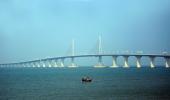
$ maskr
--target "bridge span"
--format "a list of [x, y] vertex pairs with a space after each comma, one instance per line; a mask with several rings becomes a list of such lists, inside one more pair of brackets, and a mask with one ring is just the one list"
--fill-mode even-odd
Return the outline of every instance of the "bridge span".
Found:
[[[170, 67], [170, 55], [160, 54], [89, 54], [85, 55], [77, 55], [67, 56], [63, 56], [51, 58], [42, 59], [30, 61], [15, 63], [4, 64], [0, 64], [1, 67], [9, 66], [14, 67], [14, 66], [19, 67], [50, 67], [77, 67], [79, 66], [75, 63], [75, 59], [86, 57], [94, 57], [98, 58], [98, 61], [96, 65], [93, 66], [97, 68], [107, 67], [109, 66], [105, 66], [103, 63], [103, 61], [102, 57], [109, 56], [107, 57], [112, 57], [112, 65], [108, 67], [114, 68], [119, 67], [119, 65], [117, 63], [117, 59], [120, 55], [121, 56], [124, 58], [123, 67], [126, 68], [130, 67], [128, 59], [130, 56], [134, 56], [136, 59], [136, 67], [138, 68], [142, 67], [141, 62], [141, 58], [144, 57], [148, 57], [150, 60], [150, 67], [153, 68], [155, 67], [155, 58], [160, 57], [164, 58], [165, 60], [165, 67], [168, 68]], [[71, 64], [67, 66], [66, 66], [64, 62], [65, 60], [66, 59], [71, 59]]]
[[144, 57], [148, 57], [150, 60], [150, 67], [153, 68], [155, 67], [155, 58], [160, 57], [164, 58], [165, 60], [165, 67], [168, 68], [170, 67], [170, 55], [166, 53], [160, 54], [149, 54], [137, 53], [131, 54], [133, 53], [117, 54], [105, 54], [102, 52], [101, 37], [99, 36], [97, 49], [97, 53], [95, 54], [76, 55], [75, 54], [75, 49], [74, 40], [72, 40], [71, 51], [71, 55], [69, 56], [62, 56], [50, 58], [34, 60], [30, 61], [14, 63], [0, 64], [0, 67], [10, 67], [8, 66], [15, 67], [33, 67], [66, 67], [64, 62], [66, 58], [67, 59], [71, 59], [71, 64], [67, 66], [68, 67], [77, 67], [79, 66], [75, 63], [75, 59], [86, 57], [94, 57], [98, 58], [98, 61], [96, 65], [93, 66], [98, 68], [105, 67], [106, 67], [103, 63], [102, 57], [107, 56], [112, 57], [112, 65], [108, 67], [115, 68], [120, 66], [117, 63], [117, 59], [120, 55], [121, 56], [124, 58], [123, 67], [127, 68], [129, 67], [129, 63], [128, 59], [130, 56], [134, 56], [136, 59], [136, 67], [138, 68], [142, 67], [141, 62], [141, 58]]

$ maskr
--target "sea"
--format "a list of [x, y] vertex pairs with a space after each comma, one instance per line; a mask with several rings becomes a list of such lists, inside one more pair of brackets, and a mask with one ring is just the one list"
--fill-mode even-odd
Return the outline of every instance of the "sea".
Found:
[[[135, 67], [125, 68], [120, 67], [118, 68], [96, 68], [88, 66], [89, 67], [83, 66], [85, 67], [71, 68], [53, 68], [55, 67], [47, 68], [35, 68], [27, 67], [29, 68], [13, 67], [0, 68], [0, 100], [170, 100], [170, 68], [161, 67], [152, 68], [148, 67], [136, 68]], [[82, 77], [87, 76], [93, 79], [92, 82], [86, 83], [81, 82]]]

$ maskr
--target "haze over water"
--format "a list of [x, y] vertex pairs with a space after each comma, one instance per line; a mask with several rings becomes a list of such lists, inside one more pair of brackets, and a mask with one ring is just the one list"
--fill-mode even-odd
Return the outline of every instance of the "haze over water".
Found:
[[[96, 43], [99, 33], [102, 37], [102, 47], [104, 52], [115, 52], [119, 51], [119, 53], [127, 50], [131, 52], [142, 51], [145, 53], [161, 53], [164, 51], [170, 52], [170, 45], [169, 40], [170, 34], [170, 0], [113, 0], [16, 0], [0, 0], [0, 57], [0, 63], [6, 63], [27, 61], [37, 59], [41, 59], [51, 57], [63, 56], [67, 55], [68, 48], [71, 44], [71, 40], [74, 39], [75, 41], [75, 54], [84, 53], [93, 53], [96, 51], [90, 52]], [[81, 65], [86, 65], [86, 63], [80, 61]]]
[[[80, 54], [96, 53], [96, 44], [98, 36], [101, 35], [102, 39], [102, 48], [103, 52], [108, 52], [121, 53], [127, 51], [135, 53], [142, 50], [144, 54], [162, 54], [162, 52], [170, 52], [170, 45], [169, 41], [170, 33], [170, 0], [0, 0], [0, 64], [9, 63], [14, 63], [61, 56], [67, 56], [70, 49], [71, 41], [73, 38], [75, 41], [75, 55]], [[76, 58], [75, 63], [79, 65], [89, 65], [90, 67], [85, 66], [76, 68], [50, 68], [14, 67], [13, 66], [0, 67], [0, 100], [135, 100], [170, 100], [170, 70], [162, 66], [157, 68], [157, 65], [165, 65], [165, 58], [156, 58], [155, 61], [156, 68], [151, 69], [150, 67], [146, 66], [139, 69], [133, 67], [127, 68], [94, 68], [90, 65], [96, 64], [97, 58], [82, 58]], [[81, 78], [88, 75], [94, 79], [91, 83], [82, 83]], [[103, 63], [110, 66], [112, 62], [112, 57], [103, 57]], [[141, 58], [142, 65], [149, 65], [150, 61], [148, 57]], [[129, 65], [136, 65], [136, 57], [129, 57]], [[118, 64], [123, 65], [123, 57], [118, 57]], [[69, 65], [70, 63], [70, 59], [66, 59], [64, 64]], [[27, 66], [33, 66], [30, 62]]]
[[[152, 69], [148, 67], [144, 67], [139, 69], [134, 67], [128, 68], [104, 68], [82, 67], [76, 68], [0, 68], [0, 100], [58, 100], [114, 100], [170, 100], [170, 70], [163, 67], [159, 67]], [[92, 83], [82, 83], [80, 79], [84, 76], [89, 76], [93, 78]]]

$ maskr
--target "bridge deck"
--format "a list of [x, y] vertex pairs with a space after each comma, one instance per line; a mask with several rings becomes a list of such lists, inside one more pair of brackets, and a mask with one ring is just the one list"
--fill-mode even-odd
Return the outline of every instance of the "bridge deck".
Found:
[[163, 57], [170, 58], [170, 55], [160, 54], [90, 54], [86, 55], [82, 55], [68, 56], [62, 56], [50, 58], [41, 59], [37, 60], [28, 61], [16, 63], [9, 63], [12, 64], [17, 64], [28, 63], [42, 61], [55, 60], [60, 59], [73, 58], [88, 57], [92, 57], [107, 56], [136, 56], [147, 57], [145, 56], [152, 57]]

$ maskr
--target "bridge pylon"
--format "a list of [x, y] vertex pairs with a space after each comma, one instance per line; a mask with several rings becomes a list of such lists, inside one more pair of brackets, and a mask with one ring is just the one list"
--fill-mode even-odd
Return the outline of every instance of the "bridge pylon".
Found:
[[[74, 39], [72, 39], [72, 43], [71, 48], [72, 52], [71, 56], [75, 56], [75, 43]], [[71, 65], [67, 66], [69, 67], [72, 68], [79, 67], [75, 64], [74, 60], [74, 57], [71, 57]]]
[[107, 66], [103, 65], [102, 58], [102, 57], [103, 56], [99, 56], [98, 59], [98, 63], [93, 67], [98, 68], [102, 68]]
[[71, 60], [71, 65], [67, 66], [71, 68], [77, 67], [77, 66], [74, 61], [74, 57], [72, 57]]
[[100, 68], [105, 67], [107, 66], [103, 65], [102, 56], [100, 56], [101, 53], [102, 55], [102, 43], [101, 36], [99, 34], [98, 43], [98, 53], [97, 54], [99, 55], [98, 58], [98, 63], [93, 67]]

